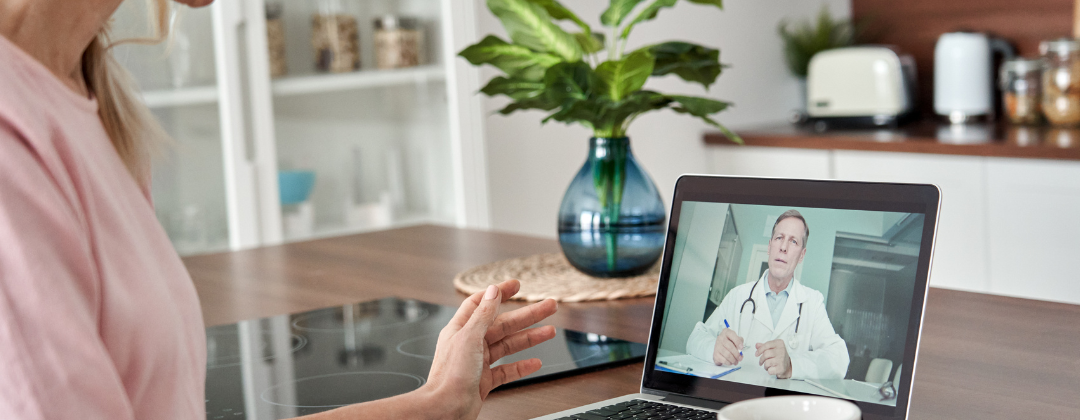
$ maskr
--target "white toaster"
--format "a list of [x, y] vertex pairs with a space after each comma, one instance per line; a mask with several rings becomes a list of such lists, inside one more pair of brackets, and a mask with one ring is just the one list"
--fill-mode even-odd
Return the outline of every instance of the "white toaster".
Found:
[[895, 126], [915, 116], [916, 101], [915, 94], [915, 65], [911, 56], [898, 54], [894, 49], [884, 46], [860, 46], [827, 50], [814, 55], [809, 64], [807, 83], [807, 116], [819, 126]]

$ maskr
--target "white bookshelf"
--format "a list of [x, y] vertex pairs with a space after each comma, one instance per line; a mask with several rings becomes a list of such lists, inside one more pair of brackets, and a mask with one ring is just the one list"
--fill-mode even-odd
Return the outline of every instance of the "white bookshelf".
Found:
[[[285, 77], [271, 81], [272, 92], [276, 96], [285, 96], [345, 91], [349, 90], [439, 82], [446, 81], [446, 75], [443, 67], [438, 65], [428, 65], [411, 68], [387, 70], [363, 70], [349, 73], [331, 74], [315, 74]], [[218, 102], [219, 94], [217, 86], [199, 86], [173, 89], [147, 91], [143, 93], [144, 102], [152, 109], [211, 104]]]
[[[279, 166], [318, 172], [310, 201], [315, 212], [309, 237], [325, 237], [426, 223], [439, 223], [478, 227], [487, 227], [487, 194], [484, 170], [481, 105], [475, 94], [479, 88], [478, 71], [455, 54], [477, 40], [471, 2], [464, 0], [345, 0], [344, 11], [360, 21], [362, 70], [338, 74], [317, 72], [314, 65], [309, 32], [315, 2], [285, 2], [287, 76], [272, 79], [270, 75], [264, 0], [217, 1], [211, 7], [189, 10], [178, 26], [177, 47], [119, 48], [116, 55], [140, 84], [149, 88], [140, 95], [176, 142], [167, 162], [155, 164], [155, 202], [159, 204], [159, 216], [176, 248], [185, 255], [250, 248], [306, 238], [286, 237], [278, 186]], [[387, 14], [418, 18], [426, 31], [425, 65], [404, 69], [374, 70], [373, 17]], [[383, 194], [391, 194], [395, 203], [393, 222], [377, 226], [362, 225], [349, 218], [349, 200], [373, 201]], [[126, 1], [118, 14], [119, 28], [133, 28], [146, 19], [146, 4]]]
[[216, 86], [199, 86], [174, 89], [160, 90], [154, 90], [143, 92], [143, 99], [147, 106], [152, 109], [159, 109], [173, 107], [212, 104], [218, 102], [219, 94]]
[[446, 77], [443, 66], [437, 65], [429, 65], [410, 68], [387, 70], [363, 70], [349, 73], [329, 74], [316, 74], [296, 76], [288, 76], [272, 81], [271, 86], [272, 91], [275, 96], [283, 96], [344, 91], [349, 90], [425, 83], [437, 81], [445, 81]]

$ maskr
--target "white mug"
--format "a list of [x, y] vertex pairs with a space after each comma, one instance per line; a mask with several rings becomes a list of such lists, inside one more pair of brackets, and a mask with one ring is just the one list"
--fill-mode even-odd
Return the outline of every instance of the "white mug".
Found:
[[726, 406], [718, 414], [719, 420], [860, 420], [862, 411], [854, 404], [848, 401], [831, 398], [814, 396], [781, 396], [746, 400]]

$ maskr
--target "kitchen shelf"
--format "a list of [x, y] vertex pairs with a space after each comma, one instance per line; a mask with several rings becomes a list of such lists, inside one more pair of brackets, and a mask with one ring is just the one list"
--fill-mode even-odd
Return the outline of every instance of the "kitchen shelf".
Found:
[[[955, 125], [928, 119], [900, 126], [895, 129], [834, 129], [819, 131], [808, 125], [780, 124], [737, 130], [747, 146], [774, 147], [804, 149], [850, 150], [974, 156], [1050, 159], [1080, 161], [1080, 128], [1061, 128], [1042, 126], [1021, 126], [1002, 123]], [[706, 133], [703, 140], [707, 144], [717, 146], [737, 146], [720, 133]]]
[[217, 86], [200, 86], [176, 89], [154, 90], [143, 92], [142, 96], [145, 103], [150, 109], [184, 106], [207, 104], [216, 103], [219, 97]]
[[284, 96], [331, 92], [346, 90], [423, 83], [433, 81], [444, 81], [446, 76], [443, 67], [438, 65], [431, 65], [403, 69], [385, 70], [363, 70], [351, 73], [329, 74], [317, 74], [301, 76], [291, 76], [273, 80], [271, 89], [275, 96]]
[[290, 242], [294, 241], [318, 239], [340, 236], [350, 235], [382, 230], [408, 227], [425, 224], [430, 224], [437, 223], [431, 215], [426, 213], [408, 213], [402, 215], [396, 216], [392, 222], [386, 226], [317, 226], [310, 236], [300, 237], [287, 237], [286, 240]]

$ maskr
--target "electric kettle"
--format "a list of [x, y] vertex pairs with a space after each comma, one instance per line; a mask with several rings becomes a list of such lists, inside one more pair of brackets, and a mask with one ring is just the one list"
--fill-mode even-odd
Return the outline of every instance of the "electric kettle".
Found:
[[1000, 52], [1006, 60], [1013, 58], [1015, 53], [1012, 47], [1004, 40], [975, 32], [952, 32], [941, 35], [936, 43], [934, 57], [934, 109], [936, 114], [946, 116], [953, 123], [963, 123], [971, 121], [978, 117], [986, 117], [991, 120], [994, 116], [994, 68], [993, 52]]

